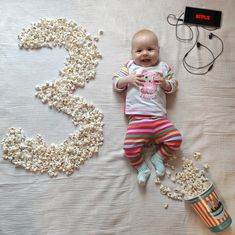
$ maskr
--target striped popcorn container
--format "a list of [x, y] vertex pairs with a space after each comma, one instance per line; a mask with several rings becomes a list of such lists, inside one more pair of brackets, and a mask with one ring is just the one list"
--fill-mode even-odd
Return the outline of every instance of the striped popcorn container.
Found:
[[219, 232], [229, 227], [232, 222], [231, 218], [225, 209], [222, 203], [220, 198], [216, 192], [213, 184], [210, 184], [210, 185], [207, 190], [206, 190], [199, 195], [192, 198], [186, 198], [185, 201], [191, 205], [194, 210], [205, 223], [208, 227], [210, 231], [215, 232]]

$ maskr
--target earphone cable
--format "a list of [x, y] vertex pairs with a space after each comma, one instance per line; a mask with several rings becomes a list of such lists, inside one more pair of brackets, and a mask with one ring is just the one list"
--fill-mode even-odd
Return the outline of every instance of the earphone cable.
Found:
[[[214, 35], [221, 43], [221, 50], [220, 52], [216, 57], [213, 53], [211, 49], [204, 45], [198, 42], [199, 36], [199, 30], [197, 25], [196, 28], [196, 32], [197, 30], [196, 39], [192, 47], [187, 51], [182, 60], [184, 68], [190, 73], [196, 75], [203, 75], [207, 73], [212, 70], [214, 64], [217, 58], [222, 54], [224, 49], [224, 45], [222, 39], [220, 38], [216, 35], [211, 33], [209, 37], [211, 39]], [[176, 38], [180, 41], [189, 41], [193, 40], [194, 36], [193, 30], [192, 30], [191, 26], [187, 25], [188, 24], [178, 23], [183, 21], [182, 16], [185, 14], [183, 13], [182, 12], [178, 18], [174, 15], [170, 13], [167, 17], [167, 21], [170, 25], [175, 26], [175, 33]], [[198, 66], [194, 66], [189, 64], [186, 60], [186, 58], [189, 54], [195, 47], [196, 45], [198, 48], [202, 47], [208, 50], [213, 59], [208, 63], [206, 65]], [[187, 38], [183, 38], [179, 36], [178, 29], [179, 26], [185, 26], [190, 29], [191, 35], [191, 37]], [[207, 67], [207, 70], [203, 72], [196, 72], [190, 70], [199, 70], [206, 69]], [[216, 30], [217, 29], [213, 29], [207, 28], [202, 26], [205, 30], [212, 31]], [[170, 18], [171, 18], [177, 22], [175, 24], [170, 22]]]
[[[185, 55], [183, 58], [183, 64], [187, 66], [192, 69], [201, 69], [206, 68], [212, 64], [213, 64], [216, 59], [216, 58], [211, 50], [212, 49], [210, 49], [204, 45], [198, 42], [199, 34], [199, 30], [197, 26], [196, 27], [197, 34], [196, 39], [194, 44], [191, 48]], [[211, 62], [207, 63], [206, 65], [200, 66], [194, 66], [189, 64], [186, 60], [186, 58], [191, 51], [193, 50], [196, 45], [200, 48], [201, 47], [203, 47], [208, 50], [208, 51], [212, 57], [213, 58]]]

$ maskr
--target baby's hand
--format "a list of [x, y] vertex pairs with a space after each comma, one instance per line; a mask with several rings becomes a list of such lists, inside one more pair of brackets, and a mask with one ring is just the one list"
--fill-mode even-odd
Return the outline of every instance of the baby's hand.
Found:
[[138, 87], [139, 86], [143, 86], [145, 81], [143, 78], [144, 75], [140, 74], [138, 74], [132, 73], [134, 74], [130, 74], [127, 78], [128, 79], [128, 83]]
[[163, 77], [163, 74], [159, 73], [160, 74], [156, 74], [158, 75], [154, 78], [154, 82], [155, 84], [160, 86], [161, 87], [165, 86], [166, 81], [165, 80]]
[[171, 90], [171, 86], [164, 78], [162, 74], [160, 74], [155, 78], [154, 79], [155, 84], [160, 86], [160, 87], [166, 91], [170, 91]]

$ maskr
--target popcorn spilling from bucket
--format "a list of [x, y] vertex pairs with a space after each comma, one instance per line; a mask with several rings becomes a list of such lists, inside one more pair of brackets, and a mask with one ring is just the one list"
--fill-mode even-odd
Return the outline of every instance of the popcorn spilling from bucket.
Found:
[[[174, 174], [173, 175], [171, 171], [167, 170], [166, 171], [166, 175], [175, 185], [176, 183], [180, 185], [179, 187], [173, 188], [166, 186], [161, 183], [161, 179], [158, 177], [156, 177], [155, 182], [155, 184], [160, 185], [160, 194], [165, 195], [169, 198], [175, 200], [183, 201], [184, 199], [193, 197], [200, 194], [201, 193], [207, 189], [210, 182], [208, 178], [206, 178], [205, 173], [209, 168], [209, 164], [204, 164], [203, 169], [198, 169], [200, 168], [196, 167], [192, 159], [184, 158], [182, 158], [183, 162], [181, 171], [179, 171]], [[193, 156], [193, 159], [197, 161], [201, 158], [201, 154], [199, 152], [195, 152]], [[167, 162], [166, 166], [171, 169], [175, 168]]]
[[[166, 195], [171, 199], [187, 202], [198, 215], [207, 226], [210, 231], [214, 232], [218, 232], [222, 231], [230, 226], [232, 222], [231, 218], [224, 206], [221, 199], [214, 186], [212, 182], [205, 176], [205, 172], [209, 169], [209, 165], [205, 163], [202, 169], [197, 168], [194, 164], [193, 160], [197, 161], [202, 158], [200, 152], [195, 152], [192, 159], [182, 158], [183, 162], [181, 171], [176, 172], [174, 175], [168, 170], [166, 171], [166, 175], [175, 185], [176, 183], [181, 186], [177, 188], [171, 188], [162, 184], [160, 178], [156, 178], [155, 183], [160, 185], [160, 191], [162, 195]], [[167, 167], [173, 170], [174, 169], [169, 163], [165, 163]], [[169, 205], [168, 203], [164, 205], [164, 209], [168, 209]], [[175, 155], [172, 159], [176, 159]]]

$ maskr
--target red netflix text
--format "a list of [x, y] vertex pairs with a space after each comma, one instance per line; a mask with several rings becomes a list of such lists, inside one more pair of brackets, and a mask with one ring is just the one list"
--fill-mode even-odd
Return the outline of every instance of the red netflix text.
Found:
[[209, 21], [211, 18], [211, 16], [202, 14], [196, 14], [195, 17], [197, 19], [201, 19]]

